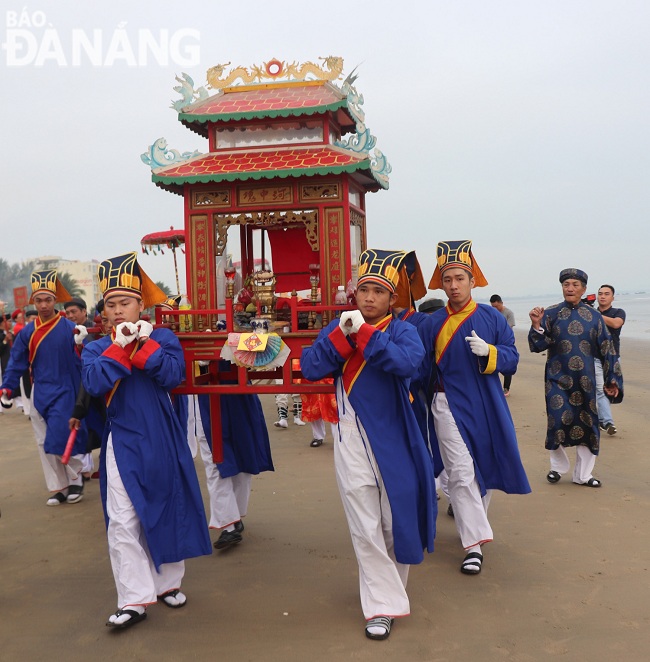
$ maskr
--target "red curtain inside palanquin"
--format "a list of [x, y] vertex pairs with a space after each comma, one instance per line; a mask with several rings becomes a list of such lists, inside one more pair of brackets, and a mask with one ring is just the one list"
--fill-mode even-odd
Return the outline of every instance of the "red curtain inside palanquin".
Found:
[[273, 271], [276, 278], [276, 284], [275, 288], [277, 292], [285, 292], [293, 290], [305, 290], [311, 287], [309, 279], [309, 265], [319, 262], [319, 251], [313, 251], [307, 239], [305, 227], [300, 226], [293, 228], [286, 228], [268, 229], [269, 242], [271, 247]]

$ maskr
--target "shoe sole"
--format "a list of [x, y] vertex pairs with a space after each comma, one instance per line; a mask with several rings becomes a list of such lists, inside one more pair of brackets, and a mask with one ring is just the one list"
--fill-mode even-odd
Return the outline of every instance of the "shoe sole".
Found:
[[241, 535], [239, 535], [239, 539], [232, 539], [225, 542], [220, 543], [218, 539], [214, 544], [214, 548], [218, 550], [223, 550], [241, 543], [243, 539]]
[[214, 543], [214, 548], [218, 550], [224, 550], [237, 545], [241, 543], [243, 541], [239, 540], [241, 541], [234, 541], [223, 544]]
[[111, 628], [115, 630], [126, 629], [140, 622], [141, 622], [147, 618], [147, 613], [145, 612], [137, 617], [132, 617], [127, 621], [123, 623], [119, 624], [114, 623], [110, 621], [106, 621], [106, 626]]

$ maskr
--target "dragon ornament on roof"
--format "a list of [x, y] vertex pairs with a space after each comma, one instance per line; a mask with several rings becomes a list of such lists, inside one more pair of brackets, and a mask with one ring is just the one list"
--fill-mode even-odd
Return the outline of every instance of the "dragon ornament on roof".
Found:
[[318, 58], [324, 62], [324, 67], [311, 62], [300, 64], [296, 62], [288, 63], [274, 58], [262, 64], [250, 66], [250, 71], [247, 67], [239, 66], [234, 68], [225, 76], [225, 69], [231, 64], [216, 65], [207, 70], [207, 76], [208, 86], [217, 91], [231, 86], [239, 79], [243, 85], [260, 83], [265, 80], [278, 81], [299, 81], [314, 80], [333, 81], [341, 78], [343, 67], [343, 58], [332, 56]]

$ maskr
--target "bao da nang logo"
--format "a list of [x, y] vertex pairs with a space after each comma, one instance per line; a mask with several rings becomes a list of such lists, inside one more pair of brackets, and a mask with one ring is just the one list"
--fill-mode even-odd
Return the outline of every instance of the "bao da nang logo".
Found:
[[87, 65], [98, 67], [125, 66], [134, 67], [175, 64], [187, 66], [196, 66], [200, 64], [200, 34], [198, 30], [187, 28], [173, 30], [161, 29], [156, 32], [148, 29], [126, 30], [127, 23], [123, 22], [113, 29], [94, 28], [90, 30], [75, 28], [65, 32], [57, 29], [49, 22], [45, 13], [39, 10], [33, 11], [24, 8], [20, 11], [6, 11], [6, 22], [5, 39], [2, 45], [6, 66], [11, 67], [31, 66], [38, 67], [48, 66], [77, 67]]

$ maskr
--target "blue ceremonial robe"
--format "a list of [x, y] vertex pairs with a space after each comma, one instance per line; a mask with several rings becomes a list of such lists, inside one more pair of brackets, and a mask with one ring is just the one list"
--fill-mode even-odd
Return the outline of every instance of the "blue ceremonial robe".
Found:
[[[423, 549], [433, 551], [437, 505], [431, 459], [409, 401], [409, 381], [416, 375], [424, 352], [414, 326], [394, 319], [383, 332], [365, 324], [355, 340], [362, 349], [365, 362], [348, 392], [348, 398], [366, 433], [382, 477], [391, 508], [395, 556], [398, 562], [405, 564], [417, 564], [423, 560]], [[319, 335], [313, 346], [303, 350], [300, 363], [303, 376], [310, 381], [317, 381], [331, 375], [335, 378], [336, 388], [343, 388], [343, 367], [355, 347], [354, 339], [344, 336], [338, 328], [339, 320], [333, 320]]]
[[[417, 327], [421, 338], [431, 355], [431, 361], [436, 361], [435, 388], [444, 389], [449, 406], [460, 433], [474, 461], [476, 477], [483, 495], [489, 489], [498, 489], [507, 493], [524, 494], [531, 490], [520, 456], [513, 421], [506, 401], [498, 374], [515, 374], [519, 357], [514, 341], [514, 335], [504, 316], [490, 305], [476, 304], [471, 300], [468, 305], [476, 307], [462, 322], [453, 335], [447, 336], [453, 322], [453, 312], [448, 306], [433, 313]], [[489, 357], [479, 357], [473, 354], [465, 338], [471, 335], [472, 330], [493, 347]], [[442, 341], [444, 337], [447, 342], [443, 353], [437, 357], [436, 340]], [[428, 374], [431, 367], [424, 364], [421, 370]], [[437, 445], [437, 439], [432, 428], [432, 437]]]
[[622, 391], [623, 377], [610, 334], [599, 312], [582, 302], [575, 306], [565, 302], [546, 308], [541, 323], [543, 334], [531, 328], [529, 332], [529, 347], [532, 352], [547, 352], [545, 371], [545, 393], [548, 419], [545, 449], [554, 450], [561, 446], [586, 445], [595, 456], [599, 454], [600, 433], [596, 395], [594, 358], [602, 361], [605, 386], [614, 381]]
[[212, 447], [209, 397], [220, 397], [222, 437], [223, 445], [223, 462], [216, 464], [222, 478], [232, 477], [240, 473], [258, 474], [262, 472], [274, 470], [268, 433], [263, 414], [261, 403], [257, 395], [237, 395], [218, 396], [198, 395], [199, 406], [203, 427], [208, 444]]
[[211, 546], [202, 499], [193, 461], [187, 442], [187, 434], [173, 408], [168, 392], [181, 382], [185, 374], [183, 353], [177, 337], [169, 329], [154, 329], [149, 340], [133, 354], [135, 344], [128, 345], [125, 350], [113, 344], [110, 335], [88, 344], [82, 355], [83, 367], [82, 375], [84, 387], [93, 396], [109, 396], [107, 420], [101, 452], [100, 475], [102, 499], [106, 518], [106, 443], [110, 432], [120, 476], [140, 520], [151, 556], [157, 568], [162, 564], [211, 553]]
[[[435, 373], [435, 362], [431, 362], [432, 348], [424, 346], [425, 354], [417, 375], [411, 380], [410, 389], [412, 397], [412, 407], [423, 437], [427, 443], [434, 462], [434, 472], [437, 477], [441, 473], [443, 466], [437, 443], [431, 444], [431, 432], [434, 426], [431, 408], [431, 392], [433, 380]], [[413, 325], [418, 329], [421, 325], [425, 329], [430, 314], [405, 309], [399, 313], [397, 318]]]
[[[34, 386], [34, 406], [46, 423], [46, 433], [44, 445], [45, 453], [59, 455], [64, 453], [70, 431], [68, 422], [72, 415], [81, 381], [81, 360], [75, 347], [74, 336], [75, 325], [66, 318], [60, 318], [39, 344], [31, 364], [31, 369]], [[35, 324], [32, 320], [16, 336], [7, 368], [3, 373], [3, 382], [1, 387], [16, 391], [19, 387], [21, 375], [30, 367], [30, 353], [29, 342], [35, 330]], [[87, 437], [87, 426], [82, 422], [72, 451], [73, 455], [86, 453]]]

